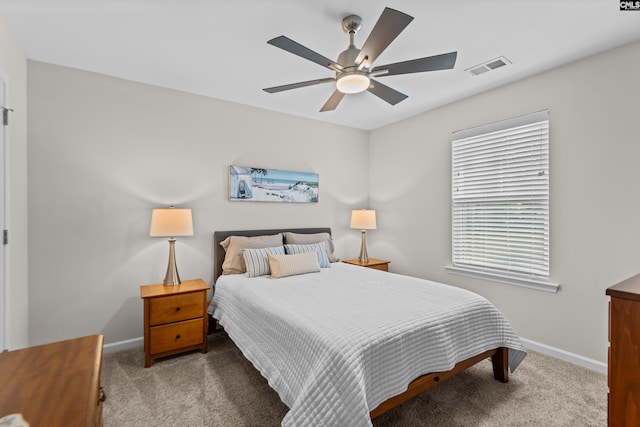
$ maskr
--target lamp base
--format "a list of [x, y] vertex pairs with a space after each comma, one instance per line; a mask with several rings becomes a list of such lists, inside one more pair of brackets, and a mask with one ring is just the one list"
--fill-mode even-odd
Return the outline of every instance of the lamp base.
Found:
[[169, 255], [169, 261], [167, 271], [164, 280], [163, 285], [168, 286], [177, 286], [181, 284], [181, 281], [178, 273], [177, 266], [175, 259], [175, 239], [169, 239], [170, 250]]
[[366, 230], [361, 230], [362, 237], [360, 253], [358, 260], [363, 263], [367, 263], [369, 259], [368, 258], [367, 250], [366, 245]]

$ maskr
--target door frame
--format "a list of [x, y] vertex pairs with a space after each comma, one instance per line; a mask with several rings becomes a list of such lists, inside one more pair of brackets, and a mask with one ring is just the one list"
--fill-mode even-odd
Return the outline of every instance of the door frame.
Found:
[[[2, 94], [0, 91], [0, 123], [2, 138], [0, 138], [0, 224], [1, 235], [8, 229], [8, 172], [9, 145], [10, 131], [9, 125], [5, 126], [2, 120], [4, 113], [4, 109], [10, 109], [10, 82], [8, 74], [0, 66], [0, 84], [4, 84], [4, 99], [2, 99]], [[0, 352], [9, 348], [8, 337], [8, 301], [9, 297], [8, 282], [9, 273], [8, 248], [8, 244], [4, 244], [4, 236], [0, 241]]]

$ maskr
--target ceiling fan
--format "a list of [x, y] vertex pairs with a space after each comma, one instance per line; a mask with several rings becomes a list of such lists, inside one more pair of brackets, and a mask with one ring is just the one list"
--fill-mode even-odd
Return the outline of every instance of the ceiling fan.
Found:
[[335, 77], [318, 79], [262, 89], [269, 93], [274, 93], [324, 83], [334, 82], [337, 88], [321, 109], [321, 112], [335, 110], [345, 94], [359, 93], [367, 90], [392, 105], [396, 104], [407, 98], [408, 96], [373, 79], [373, 77], [380, 77], [439, 70], [452, 69], [456, 63], [457, 52], [453, 52], [390, 64], [378, 66], [371, 68], [374, 61], [404, 29], [414, 18], [406, 14], [386, 7], [360, 50], [354, 45], [354, 36], [362, 28], [362, 18], [356, 15], [349, 15], [342, 20], [342, 28], [350, 36], [350, 45], [338, 57], [337, 61], [333, 61], [294, 41], [285, 36], [281, 36], [271, 39], [267, 43], [323, 66], [335, 72]]

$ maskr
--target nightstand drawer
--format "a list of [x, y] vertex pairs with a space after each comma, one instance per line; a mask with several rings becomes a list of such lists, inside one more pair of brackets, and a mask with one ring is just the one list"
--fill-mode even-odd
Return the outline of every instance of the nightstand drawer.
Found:
[[189, 293], [151, 299], [150, 302], [151, 307], [150, 322], [150, 326], [159, 325], [191, 319], [203, 316], [203, 298], [202, 293], [198, 292]]
[[203, 317], [197, 319], [189, 320], [182, 322], [152, 327], [150, 331], [150, 350], [152, 354], [161, 353], [185, 347], [201, 344], [203, 339]]

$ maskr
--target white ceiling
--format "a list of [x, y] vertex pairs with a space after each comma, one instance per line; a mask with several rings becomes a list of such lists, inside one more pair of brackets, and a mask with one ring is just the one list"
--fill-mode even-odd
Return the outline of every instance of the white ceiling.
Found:
[[[0, 0], [0, 15], [29, 59], [67, 66], [356, 128], [370, 130], [440, 106], [640, 38], [640, 11], [620, 11], [617, 0], [386, 0], [325, 0], [319, 1], [275, 0]], [[362, 45], [386, 5], [416, 18], [373, 64], [379, 65], [455, 51], [458, 57], [455, 69], [380, 78], [381, 82], [410, 96], [394, 107], [368, 92], [346, 96], [334, 112], [318, 112], [335, 88], [330, 83], [273, 94], [265, 93], [262, 88], [333, 76], [332, 71], [266, 43], [271, 38], [284, 35], [333, 60], [348, 46], [348, 36], [341, 28], [342, 17], [351, 14], [360, 15], [364, 21], [362, 30], [356, 37], [356, 46]], [[500, 56], [506, 57], [513, 64], [473, 77], [466, 69]]]

